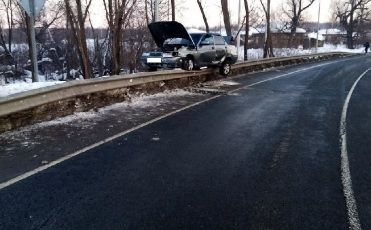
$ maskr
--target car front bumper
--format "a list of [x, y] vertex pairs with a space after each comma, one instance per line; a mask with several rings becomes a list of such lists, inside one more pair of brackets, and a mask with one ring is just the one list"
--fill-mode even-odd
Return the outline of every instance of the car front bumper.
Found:
[[181, 57], [171, 57], [151, 56], [142, 56], [141, 58], [141, 62], [143, 66], [146, 66], [152, 68], [179, 68], [182, 66], [183, 60]]

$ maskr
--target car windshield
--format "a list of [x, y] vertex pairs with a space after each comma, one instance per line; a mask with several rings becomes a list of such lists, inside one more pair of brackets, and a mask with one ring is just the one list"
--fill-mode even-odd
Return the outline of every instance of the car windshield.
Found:
[[191, 43], [188, 39], [180, 38], [171, 38], [166, 40], [165, 39], [164, 45], [189, 45]]
[[162, 48], [164, 52], [165, 51], [174, 51], [180, 49], [182, 47], [189, 46], [191, 43], [191, 41], [187, 39], [181, 38], [172, 38], [165, 40], [165, 41]]
[[199, 42], [203, 34], [199, 33], [195, 34], [190, 34], [190, 35], [192, 38], [193, 42], [197, 45]]

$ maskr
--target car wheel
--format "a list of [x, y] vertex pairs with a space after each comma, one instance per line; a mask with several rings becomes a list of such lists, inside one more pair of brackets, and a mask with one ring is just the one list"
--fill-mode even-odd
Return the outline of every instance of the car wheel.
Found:
[[184, 62], [183, 69], [189, 71], [190, 71], [194, 70], [194, 62], [192, 58], [187, 57]]
[[224, 61], [220, 67], [219, 71], [221, 75], [226, 76], [228, 76], [231, 72], [231, 65], [229, 61]]

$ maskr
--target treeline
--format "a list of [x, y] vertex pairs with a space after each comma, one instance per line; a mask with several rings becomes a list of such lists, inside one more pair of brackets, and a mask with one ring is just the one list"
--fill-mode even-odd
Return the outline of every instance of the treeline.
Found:
[[[156, 16], [161, 20], [177, 20], [178, 16], [190, 1], [176, 0], [101, 0], [101, 9], [105, 15], [106, 28], [93, 28], [95, 17], [91, 14], [93, 0], [47, 0], [44, 9], [36, 20], [36, 39], [38, 43], [38, 58], [41, 71], [44, 75], [52, 77], [61, 76], [65, 79], [78, 77], [89, 78], [119, 74], [123, 72], [134, 72], [140, 69], [139, 57], [143, 51], [154, 48], [154, 43], [147, 29], [147, 25], [155, 20]], [[228, 0], [214, 1], [220, 5], [220, 13], [226, 33], [233, 36], [244, 30], [249, 35], [249, 28], [263, 26], [267, 28], [264, 46], [264, 57], [274, 57], [270, 26], [272, 21], [281, 21], [294, 37], [297, 28], [307, 26], [313, 28], [314, 24], [306, 23], [306, 12], [319, 0], [282, 0], [282, 7], [272, 10], [271, 0], [241, 0], [241, 11], [239, 23], [231, 23], [231, 6]], [[30, 66], [28, 59], [28, 48], [20, 44], [29, 42], [28, 35], [31, 28], [27, 27], [28, 17], [18, 4], [18, 0], [0, 0], [0, 75], [24, 75], [24, 69], [29, 70]], [[367, 25], [370, 18], [370, 0], [332, 0], [333, 24], [337, 24], [346, 31], [348, 49], [353, 47], [358, 38], [367, 34]], [[192, 0], [199, 8], [199, 12], [203, 17], [204, 28], [209, 32], [210, 26], [207, 7], [210, 2], [203, 0]], [[249, 37], [245, 36], [244, 46], [246, 59], [249, 46]], [[288, 47], [294, 41], [288, 39]], [[156, 8], [156, 1], [158, 5], [158, 12]]]
[[[93, 0], [47, 0], [44, 9], [36, 20], [36, 38], [38, 49], [38, 62], [41, 74], [50, 77], [59, 76], [65, 79], [78, 77], [86, 79], [110, 74], [114, 75], [123, 72], [136, 72], [140, 66], [138, 62], [139, 57], [144, 50], [153, 48], [153, 43], [146, 26], [154, 20], [154, 0], [102, 0], [102, 8], [105, 13], [107, 28], [94, 28], [94, 17], [91, 13]], [[30, 42], [28, 36], [30, 29], [27, 22], [28, 18], [16, 0], [0, 0], [0, 9], [1, 16], [0, 25], [0, 76], [13, 77], [18, 77], [31, 68], [28, 56], [28, 46], [23, 45]], [[164, 14], [166, 1], [159, 1], [160, 13]]]

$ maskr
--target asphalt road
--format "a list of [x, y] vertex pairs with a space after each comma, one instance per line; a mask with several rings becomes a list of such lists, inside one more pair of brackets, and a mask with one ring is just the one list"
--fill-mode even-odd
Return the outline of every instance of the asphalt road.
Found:
[[[362, 56], [276, 70], [233, 79], [241, 84], [240, 89], [175, 114], [141, 128], [0, 190], [0, 229], [205, 229], [349, 229], [348, 213], [341, 177], [340, 121], [345, 100], [352, 86], [359, 76], [371, 67], [371, 57]], [[371, 229], [371, 131], [371, 72], [365, 74], [356, 88], [349, 104], [347, 121], [348, 149], [352, 186], [362, 229]]]

